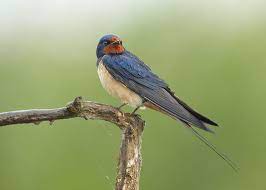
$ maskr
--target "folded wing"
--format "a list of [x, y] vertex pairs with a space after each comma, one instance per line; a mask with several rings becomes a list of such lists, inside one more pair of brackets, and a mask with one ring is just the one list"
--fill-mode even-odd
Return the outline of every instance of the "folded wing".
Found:
[[128, 52], [121, 55], [115, 56], [105, 55], [102, 59], [104, 65], [110, 74], [117, 80], [142, 97], [143, 99], [172, 117], [180, 120], [187, 123], [205, 130], [210, 132], [210, 129], [206, 127], [204, 123], [212, 125], [217, 125], [216, 123], [198, 113], [191, 108], [182, 101], [176, 97], [165, 82], [156, 75], [151, 72], [150, 68], [141, 61], [135, 56]]

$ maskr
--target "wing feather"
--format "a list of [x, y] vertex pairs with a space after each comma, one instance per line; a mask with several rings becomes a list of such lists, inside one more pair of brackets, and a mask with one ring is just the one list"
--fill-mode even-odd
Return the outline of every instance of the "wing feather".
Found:
[[199, 119], [205, 117], [203, 116], [198, 118], [197, 116], [202, 116], [196, 112], [189, 107], [183, 102], [176, 97], [165, 82], [156, 75], [151, 72], [150, 68], [135, 56], [129, 52], [125, 52], [124, 54], [113, 56], [109, 55], [105, 55], [102, 59], [103, 63], [108, 71], [114, 78], [122, 83], [130, 89], [139, 95], [145, 100], [150, 102], [161, 109], [166, 113], [175, 118], [186, 122], [190, 124], [205, 130], [210, 131], [203, 123], [211, 123], [207, 122], [207, 118], [204, 120]]

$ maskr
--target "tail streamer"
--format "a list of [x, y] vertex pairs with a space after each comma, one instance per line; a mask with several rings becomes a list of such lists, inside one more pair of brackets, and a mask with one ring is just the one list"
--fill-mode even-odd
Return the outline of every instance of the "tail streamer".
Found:
[[227, 156], [223, 153], [217, 150], [217, 148], [205, 138], [193, 128], [190, 125], [189, 127], [192, 131], [195, 136], [201, 141], [205, 144], [211, 149], [221, 158], [236, 172], [240, 171], [239, 170], [239, 167]]

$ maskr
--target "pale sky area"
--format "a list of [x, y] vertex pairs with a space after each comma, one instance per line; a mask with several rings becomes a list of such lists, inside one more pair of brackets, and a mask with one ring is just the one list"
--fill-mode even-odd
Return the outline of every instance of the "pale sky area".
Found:
[[143, 16], [147, 20], [156, 17], [161, 18], [166, 17], [169, 12], [179, 17], [191, 17], [196, 19], [203, 18], [206, 20], [218, 19], [220, 23], [230, 24], [232, 20], [236, 20], [238, 24], [242, 24], [255, 22], [259, 19], [260, 21], [265, 19], [266, 5], [266, 0], [203, 0], [205, 1], [189, 0], [170, 1], [168, 0], [152, 1], [132, 0], [128, 1], [124, 0], [96, 0], [92, 1], [88, 0], [8, 0], [0, 0], [0, 23], [1, 27], [0, 36], [2, 39], [10, 37], [19, 32], [33, 32], [37, 30], [46, 30], [51, 31], [59, 29], [67, 31], [76, 30], [83, 30], [89, 33], [93, 33], [100, 30], [112, 30], [119, 26], [129, 25], [133, 20], [141, 20]]

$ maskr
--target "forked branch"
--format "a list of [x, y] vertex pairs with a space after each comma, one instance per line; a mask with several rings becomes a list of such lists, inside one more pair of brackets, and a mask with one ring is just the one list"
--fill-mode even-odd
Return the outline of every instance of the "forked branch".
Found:
[[70, 103], [66, 106], [61, 108], [47, 109], [39, 109], [25, 110], [6, 112], [0, 113], [0, 126], [4, 126], [18, 124], [24, 124], [29, 123], [38, 124], [43, 121], [49, 121], [51, 125], [55, 120], [75, 118], [75, 117], [79, 117], [87, 119], [93, 119], [104, 120], [116, 124], [122, 131], [122, 139], [121, 143], [118, 167], [118, 172], [116, 180], [116, 190], [139, 190], [139, 181], [141, 166], [141, 155], [140, 151], [141, 147], [141, 137], [144, 127], [145, 123], [139, 116], [135, 115], [131, 115], [128, 113], [124, 113], [115, 108], [111, 106], [93, 102], [89, 101], [83, 101], [81, 97], [77, 97], [74, 101]]

